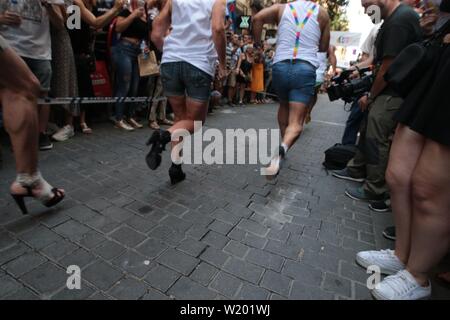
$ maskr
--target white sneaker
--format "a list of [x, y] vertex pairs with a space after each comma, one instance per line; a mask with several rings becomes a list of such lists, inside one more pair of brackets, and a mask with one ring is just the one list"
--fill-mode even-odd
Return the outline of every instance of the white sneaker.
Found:
[[366, 269], [370, 266], [378, 266], [382, 274], [390, 275], [395, 274], [400, 271], [405, 269], [404, 265], [398, 258], [395, 254], [393, 250], [383, 250], [379, 251], [363, 251], [358, 253], [356, 257], [356, 261], [358, 264]]
[[71, 125], [67, 125], [62, 128], [56, 133], [52, 136], [53, 139], [59, 142], [61, 142], [65, 141], [69, 139], [75, 135], [74, 130], [74, 129]]
[[419, 285], [413, 276], [406, 270], [402, 270], [396, 274], [391, 276], [386, 277], [382, 282], [377, 285], [376, 289], [371, 292], [375, 299], [380, 300], [420, 300], [429, 298], [431, 295], [431, 283], [428, 283], [428, 287], [423, 287]]
[[119, 121], [117, 121], [116, 124], [116, 128], [117, 128], [127, 131], [134, 131], [134, 128], [132, 127], [127, 123], [123, 120]]

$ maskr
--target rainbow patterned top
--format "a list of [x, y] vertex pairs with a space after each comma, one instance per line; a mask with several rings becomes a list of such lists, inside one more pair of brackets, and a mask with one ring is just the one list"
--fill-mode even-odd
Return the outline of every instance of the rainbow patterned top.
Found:
[[298, 14], [296, 9], [292, 3], [289, 5], [295, 20], [296, 26], [297, 24], [296, 40], [294, 50], [294, 59], [296, 59], [299, 51], [300, 45], [300, 40], [301, 32], [305, 26], [308, 21], [314, 13], [317, 7], [316, 3], [310, 8], [309, 8], [305, 17], [303, 21], [300, 22]]

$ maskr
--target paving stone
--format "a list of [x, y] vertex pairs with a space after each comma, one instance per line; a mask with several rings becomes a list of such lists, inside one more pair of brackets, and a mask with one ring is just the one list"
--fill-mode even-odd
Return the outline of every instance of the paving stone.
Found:
[[250, 233], [246, 233], [243, 239], [242, 238], [242, 243], [254, 248], [260, 249], [264, 248], [267, 242], [267, 239], [264, 237], [260, 237]]
[[13, 275], [13, 276], [17, 278], [29, 272], [47, 261], [47, 259], [41, 255], [35, 252], [29, 252], [10, 262], [2, 267], [9, 273]]
[[184, 214], [188, 210], [187, 208], [177, 204], [174, 203], [170, 205], [164, 209], [171, 214], [176, 216], [180, 216]]
[[78, 205], [64, 211], [64, 213], [69, 216], [73, 219], [75, 220], [83, 223], [88, 220], [95, 218], [98, 214], [98, 213], [83, 205]]
[[228, 243], [224, 248], [223, 250], [228, 253], [235, 256], [240, 258], [244, 258], [250, 249], [249, 247], [239, 242], [232, 240], [228, 242]]
[[229, 233], [234, 226], [230, 224], [217, 220], [215, 220], [212, 224], [208, 226], [209, 229], [214, 231], [225, 236], [226, 235]]
[[80, 245], [88, 249], [91, 249], [98, 246], [103, 243], [106, 239], [104, 236], [97, 232], [93, 230], [92, 230], [82, 236], [82, 237], [78, 242]]
[[159, 256], [162, 252], [168, 248], [168, 245], [156, 239], [148, 239], [137, 247], [136, 246], [136, 251], [138, 252], [149, 259], [154, 259]]
[[147, 233], [157, 225], [156, 223], [140, 217], [138, 215], [134, 215], [133, 217], [126, 221], [126, 224], [138, 231], [143, 233]]
[[65, 271], [57, 266], [50, 262], [46, 262], [28, 273], [22, 276], [20, 280], [41, 294], [47, 295], [49, 296], [57, 290], [65, 286], [67, 281], [68, 276]]
[[108, 292], [108, 294], [119, 300], [136, 300], [143, 296], [147, 293], [147, 287], [143, 283], [131, 278], [125, 278], [116, 283]]
[[262, 237], [266, 236], [269, 230], [264, 226], [256, 222], [251, 221], [251, 220], [250, 220], [245, 219], [241, 220], [237, 227], [245, 231], [256, 235]]
[[[19, 301], [23, 300], [27, 301], [34, 300], [39, 300], [39, 296], [30, 290], [24, 287], [23, 287], [13, 293], [3, 297], [0, 298], [3, 300]], [[1, 278], [0, 281], [1, 283]]]
[[86, 201], [86, 206], [96, 211], [100, 212], [113, 205], [111, 203], [105, 200], [100, 198], [95, 198], [97, 199], [93, 199], [87, 202]]
[[132, 248], [143, 242], [146, 238], [146, 236], [126, 226], [123, 226], [112, 233], [111, 232], [110, 237], [114, 239], [118, 242], [128, 247]]
[[211, 290], [202, 286], [186, 277], [181, 277], [171, 288], [168, 293], [173, 296], [177, 299], [184, 300], [211, 300], [215, 298], [216, 294]]
[[279, 294], [283, 296], [287, 297], [289, 296], [290, 288], [292, 281], [292, 280], [282, 275], [271, 270], [267, 270], [264, 274], [261, 282], [261, 286], [271, 291]]
[[82, 281], [80, 290], [77, 289], [71, 290], [66, 287], [67, 288], [64, 288], [56, 294], [50, 299], [55, 300], [85, 300], [94, 294], [95, 290], [84, 282]]
[[144, 256], [132, 251], [128, 250], [119, 256], [112, 260], [112, 264], [116, 266], [127, 273], [132, 274], [137, 277], [140, 278], [144, 277], [155, 265], [154, 263], [150, 261]]
[[354, 220], [346, 219], [344, 221], [345, 226], [361, 231], [374, 234], [373, 233], [373, 229], [372, 225], [358, 221]]
[[151, 230], [148, 234], [149, 237], [158, 239], [172, 246], [178, 246], [180, 242], [184, 239], [184, 234], [178, 232], [166, 226], [162, 225], [159, 226]]
[[99, 292], [96, 292], [96, 293], [90, 296], [89, 299], [90, 300], [99, 301], [108, 300], [112, 300], [112, 298], [108, 296], [103, 293]]
[[201, 254], [200, 259], [204, 261], [209, 263], [218, 268], [222, 268], [223, 266], [228, 260], [230, 256], [224, 252], [211, 247], [209, 247]]
[[316, 268], [310, 266], [303, 263], [296, 262], [288, 259], [283, 267], [282, 274], [283, 274], [299, 282], [307, 285], [320, 287], [323, 277], [322, 271]]
[[20, 239], [32, 247], [36, 249], [40, 249], [44, 248], [49, 245], [62, 240], [62, 239], [59, 235], [47, 228], [43, 226], [39, 226], [19, 236]]
[[241, 279], [245, 280], [254, 284], [257, 284], [264, 270], [263, 268], [250, 264], [244, 261], [241, 261], [235, 258], [232, 258], [224, 265], [223, 270]]
[[76, 241], [80, 240], [83, 236], [85, 234], [92, 230], [86, 226], [78, 222], [73, 220], [70, 220], [54, 228], [53, 230], [60, 235], [72, 241]]
[[144, 280], [152, 287], [157, 289], [162, 292], [165, 292], [180, 278], [181, 274], [161, 265], [158, 265], [150, 271], [147, 275]]
[[0, 230], [0, 250], [7, 248], [11, 246], [16, 243], [17, 239], [16, 241], [8, 232]]
[[218, 269], [206, 263], [203, 262], [198, 265], [192, 273], [189, 278], [194, 281], [197, 282], [206, 287], [212, 280], [219, 271]]
[[147, 292], [141, 299], [142, 300], [169, 300], [169, 297], [158, 291], [153, 289], [149, 288]]
[[356, 264], [351, 264], [341, 260], [340, 265], [340, 275], [348, 279], [360, 282], [362, 284], [366, 284], [368, 278], [369, 278], [370, 274], [367, 274], [365, 269], [355, 265]]
[[93, 284], [94, 286], [103, 291], [106, 291], [119, 281], [123, 276], [122, 272], [117, 270], [106, 263], [101, 261], [98, 261], [86, 268], [82, 273], [82, 278]]
[[306, 252], [302, 259], [302, 262], [311, 266], [322, 269], [322, 270], [329, 271], [337, 273], [338, 271], [339, 263], [339, 259], [333, 256], [331, 256], [314, 252]]
[[349, 248], [358, 251], [363, 251], [374, 250], [376, 249], [374, 245], [348, 238], [344, 238], [343, 243], [343, 247], [345, 248]]
[[267, 300], [269, 296], [270, 292], [268, 290], [246, 283], [245, 282], [241, 288], [241, 289], [236, 298], [238, 300]]
[[185, 254], [180, 251], [173, 249], [168, 249], [156, 260], [166, 266], [181, 273], [186, 276], [190, 274], [201, 261], [197, 259]]
[[197, 257], [206, 249], [207, 245], [199, 241], [195, 240], [191, 238], [186, 238], [188, 239], [183, 240], [177, 248], [177, 249], [194, 257]]
[[339, 294], [346, 297], [351, 297], [351, 282], [348, 280], [338, 276], [338, 275], [330, 273], [326, 273], [323, 288], [324, 290]]
[[271, 240], [269, 240], [264, 250], [274, 254], [279, 255], [283, 257], [295, 260], [299, 257], [301, 250], [301, 248], [297, 246], [288, 245], [283, 243], [279, 241]]
[[[237, 215], [227, 211], [225, 209], [219, 208], [214, 211], [214, 212], [210, 215], [217, 220], [230, 225], [234, 225], [238, 224], [242, 217], [241, 215]], [[250, 213], [251, 215], [251, 210]]]
[[293, 281], [291, 293], [289, 298], [297, 300], [333, 300], [334, 296], [333, 294], [322, 290], [319, 287], [306, 285], [300, 281]]
[[126, 248], [120, 245], [115, 242], [108, 240], [104, 242], [99, 246], [92, 250], [93, 253], [98, 255], [104, 259], [107, 260], [111, 260], [123, 253], [126, 249]]
[[367, 243], [373, 245], [375, 245], [375, 236], [372, 234], [368, 234], [364, 232], [360, 232], [359, 235], [359, 240]]
[[85, 223], [90, 227], [102, 233], [107, 234], [116, 229], [121, 224], [116, 221], [106, 216], [102, 215], [98, 215], [91, 219], [86, 221]]
[[4, 276], [0, 276], [0, 298], [13, 294], [22, 288], [22, 287], [15, 279], [8, 275], [2, 275]]
[[230, 240], [230, 239], [218, 233], [213, 231], [209, 231], [202, 239], [201, 241], [206, 244], [211, 246], [217, 249], [223, 249], [225, 246]]
[[41, 250], [44, 254], [52, 259], [57, 260], [58, 260], [74, 251], [79, 248], [78, 246], [71, 242], [64, 240], [57, 242]]
[[28, 247], [21, 243], [18, 243], [4, 250], [0, 251], [0, 265], [2, 265], [18, 257], [26, 252], [30, 250]]
[[67, 268], [68, 266], [75, 265], [81, 267], [79, 268], [83, 268], [96, 260], [95, 256], [91, 253], [81, 248], [77, 250], [64, 257], [60, 262], [63, 266]]
[[271, 269], [277, 272], [280, 272], [283, 264], [285, 260], [281, 257], [262, 250], [255, 249], [251, 249], [248, 254], [246, 258], [247, 261], [254, 264], [261, 266], [267, 269]]
[[354, 287], [354, 299], [361, 300], [373, 300], [373, 298], [367, 286], [359, 284], [360, 283], [353, 283]]
[[242, 281], [236, 278], [231, 275], [224, 272], [220, 272], [210, 285], [210, 289], [211, 288], [215, 290], [221, 294], [231, 299], [235, 296], [237, 292], [240, 288], [242, 284]]
[[117, 206], [112, 206], [102, 211], [102, 215], [103, 215], [116, 221], [121, 223], [126, 221], [133, 217], [133, 213], [122, 208], [116, 207]]

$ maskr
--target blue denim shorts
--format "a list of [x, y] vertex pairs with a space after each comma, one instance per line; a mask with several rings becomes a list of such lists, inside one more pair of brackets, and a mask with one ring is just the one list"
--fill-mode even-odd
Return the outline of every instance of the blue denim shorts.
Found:
[[286, 60], [276, 63], [273, 67], [273, 77], [272, 84], [277, 95], [281, 102], [292, 102], [308, 104], [315, 93], [316, 75], [316, 68], [308, 62], [301, 60]]
[[205, 72], [186, 62], [173, 62], [169, 63], [165, 63], [161, 65], [161, 77], [165, 95], [169, 97], [172, 96], [185, 96], [198, 101], [205, 102], [209, 100], [211, 92], [211, 86], [213, 78]]
[[50, 60], [41, 60], [22, 57], [25, 62], [29, 68], [40, 82], [41, 86], [41, 90], [45, 92], [49, 92], [50, 90], [52, 75], [52, 68]]

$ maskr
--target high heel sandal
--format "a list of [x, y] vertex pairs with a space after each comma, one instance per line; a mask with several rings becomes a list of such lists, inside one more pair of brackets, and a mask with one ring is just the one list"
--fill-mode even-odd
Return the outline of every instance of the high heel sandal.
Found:
[[146, 162], [148, 166], [151, 170], [156, 170], [160, 166], [162, 159], [161, 153], [165, 150], [166, 144], [171, 141], [171, 136], [170, 132], [166, 131], [158, 130], [160, 131], [154, 131], [152, 135], [146, 144], [152, 147], [146, 157]]
[[175, 165], [173, 164], [169, 170], [169, 175], [171, 182], [172, 185], [178, 184], [186, 179], [186, 175], [182, 170], [181, 165]]
[[[58, 204], [65, 198], [65, 194], [60, 189], [56, 188], [52, 188], [50, 191], [53, 196], [47, 200], [41, 200], [48, 197], [45, 195], [41, 195], [40, 197], [36, 197], [33, 193], [33, 186], [28, 186], [20, 185], [28, 192], [25, 194], [17, 194], [11, 193], [12, 198], [13, 198], [21, 211], [23, 215], [27, 215], [28, 211], [25, 202], [25, 198], [33, 198], [41, 202], [45, 206], [49, 208], [54, 206]], [[43, 178], [40, 182], [41, 184], [47, 183]]]
[[80, 126], [82, 130], [82, 133], [85, 134], [92, 134], [93, 132], [91, 128], [85, 123], [81, 123]]

